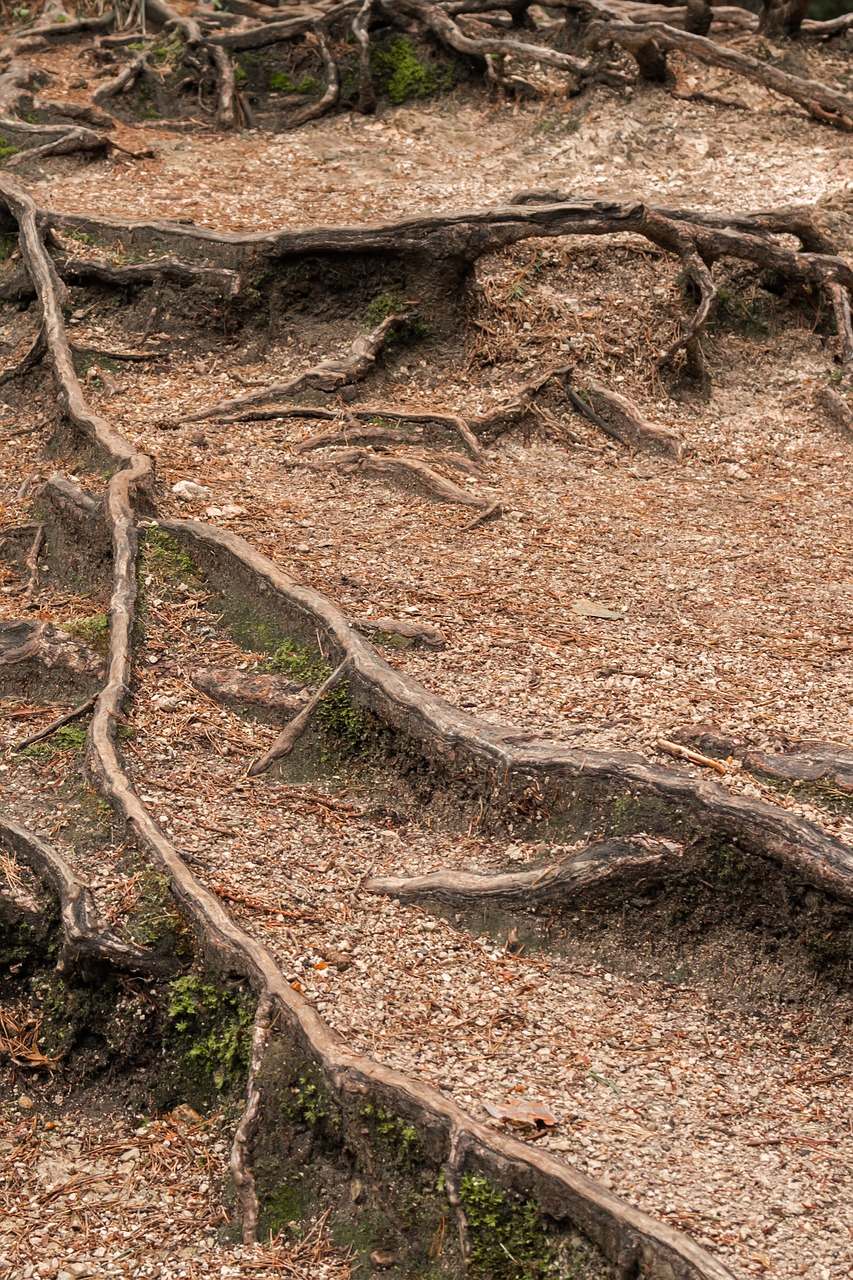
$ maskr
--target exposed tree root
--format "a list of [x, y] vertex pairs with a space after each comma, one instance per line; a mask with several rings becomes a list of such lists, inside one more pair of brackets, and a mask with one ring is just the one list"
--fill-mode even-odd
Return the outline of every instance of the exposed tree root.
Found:
[[[659, 358], [659, 364], [669, 364], [683, 348], [694, 363], [701, 362], [700, 339], [717, 301], [712, 266], [723, 259], [743, 261], [779, 274], [790, 283], [812, 285], [827, 293], [839, 324], [845, 313], [839, 302], [853, 289], [853, 268], [833, 252], [826, 237], [804, 211], [734, 215], [656, 208], [640, 204], [558, 199], [560, 193], [527, 192], [506, 207], [466, 214], [416, 218], [367, 228], [335, 228], [236, 235], [165, 222], [132, 223], [43, 212], [40, 221], [55, 230], [74, 228], [164, 240], [176, 247], [183, 241], [219, 247], [230, 255], [259, 251], [272, 260], [345, 254], [372, 256], [380, 252], [440, 267], [446, 280], [466, 279], [479, 256], [530, 237], [555, 238], [573, 235], [637, 234], [681, 260], [684, 278], [700, 296], [694, 313]], [[329, 391], [367, 376], [391, 328], [410, 319], [411, 312], [388, 317], [373, 332], [359, 337], [346, 358], [326, 362], [293, 378], [208, 407], [184, 421], [233, 416], [252, 405], [284, 400], [309, 387]], [[490, 414], [495, 425], [503, 417], [530, 413], [529, 404]], [[780, 235], [796, 236], [803, 246], [799, 251], [779, 242]], [[489, 423], [467, 423], [481, 437]]]
[[36, 529], [30, 548], [25, 559], [25, 566], [28, 572], [27, 580], [20, 593], [25, 596], [31, 596], [38, 587], [38, 562], [45, 540], [45, 531], [44, 524], [40, 524]]
[[440, 649], [445, 647], [445, 640], [439, 629], [429, 624], [409, 619], [396, 619], [391, 617], [380, 616], [373, 618], [361, 618], [353, 620], [353, 626], [363, 634], [390, 638], [401, 647], [411, 647], [421, 644], [429, 648]]
[[[218, 81], [217, 124], [224, 129], [248, 122], [249, 106], [237, 89], [229, 54], [312, 38], [325, 68], [326, 86], [319, 99], [296, 112], [288, 123], [293, 128], [334, 108], [340, 100], [340, 73], [330, 50], [331, 33], [350, 32], [358, 48], [358, 111], [372, 112], [377, 98], [371, 68], [371, 27], [418, 31], [447, 51], [473, 62], [495, 86], [525, 94], [540, 92], [535, 83], [508, 67], [523, 62], [566, 74], [572, 89], [596, 80], [616, 86], [629, 81], [623, 72], [548, 42], [548, 32], [529, 19], [530, 0], [511, 5], [513, 20], [508, 24], [502, 19], [507, 7], [494, 0], [472, 3], [430, 3], [425, 0], [352, 0], [348, 3], [316, 5], [279, 18], [280, 10], [237, 0], [245, 20], [235, 28], [219, 27], [214, 11], [206, 10], [203, 23], [181, 16], [164, 0], [150, 0], [145, 13], [160, 27], [179, 30], [186, 43], [185, 61], [202, 82], [211, 67]], [[683, 9], [618, 0], [558, 0], [552, 8], [578, 11], [603, 21], [587, 33], [587, 47], [600, 48], [614, 42], [633, 54], [645, 79], [667, 80], [667, 53], [677, 49], [711, 66], [722, 66], [801, 103], [817, 120], [853, 128], [853, 103], [841, 91], [815, 81], [805, 80], [706, 38], [712, 23], [748, 31], [757, 25], [754, 15], [730, 5], [714, 10], [709, 0], [689, 0]], [[802, 0], [791, 0], [771, 11], [786, 14], [780, 21], [789, 35], [799, 30], [826, 38], [851, 26], [844, 18], [822, 23], [802, 22]], [[146, 50], [95, 91], [95, 101], [105, 101], [129, 89], [139, 77], [150, 72]], [[9, 80], [9, 103], [21, 102], [24, 73], [15, 69]], [[29, 41], [56, 39], [58, 23], [30, 30]], [[534, 41], [519, 40], [514, 32], [525, 16], [539, 38]], [[566, 24], [552, 20], [550, 27], [559, 33]], [[17, 40], [18, 53], [32, 46]]]
[[588, 380], [586, 386], [587, 393], [594, 408], [614, 421], [633, 446], [665, 453], [680, 461], [685, 456], [685, 443], [671, 430], [648, 422], [629, 399], [609, 389], [595, 380]]
[[21, 688], [58, 690], [64, 688], [70, 692], [84, 691], [88, 697], [104, 676], [104, 660], [80, 641], [42, 620], [16, 620], [0, 623], [0, 686], [10, 682]]
[[36, 834], [0, 814], [0, 842], [31, 868], [38, 879], [47, 885], [59, 900], [63, 941], [57, 968], [61, 973], [70, 973], [84, 965], [105, 964], [124, 972], [148, 976], [161, 976], [174, 973], [177, 966], [172, 958], [160, 956], [121, 938], [101, 917], [90, 889], [78, 879], [65, 859], [50, 845]]
[[43, 357], [46, 350], [46, 342], [44, 330], [41, 325], [35, 336], [27, 347], [24, 353], [17, 361], [0, 371], [0, 387], [16, 379], [36, 366]]
[[336, 106], [340, 95], [340, 76], [338, 68], [331, 54], [327, 40], [321, 28], [316, 27], [315, 36], [319, 53], [323, 62], [326, 79], [326, 86], [323, 94], [317, 102], [306, 106], [291, 118], [290, 125], [294, 128], [326, 114]]
[[147, 52], [143, 52], [135, 57], [113, 77], [103, 82], [92, 94], [92, 99], [95, 104], [100, 105], [114, 97], [131, 89], [137, 81], [149, 68]]
[[267, 751], [252, 762], [247, 771], [248, 777], [255, 777], [267, 771], [273, 763], [289, 755], [308, 728], [317, 709], [325, 696], [329, 693], [346, 678], [349, 668], [348, 658], [344, 660], [321, 685], [310, 699], [278, 736]]
[[[552, 1223], [571, 1223], [585, 1234], [626, 1279], [730, 1280], [729, 1270], [682, 1233], [657, 1223], [557, 1158], [478, 1123], [438, 1091], [351, 1050], [288, 983], [268, 950], [230, 917], [217, 897], [190, 871], [177, 846], [152, 819], [121, 759], [115, 734], [130, 687], [140, 513], [150, 512], [153, 464], [87, 405], [74, 369], [62, 317], [59, 281], [44, 247], [33, 201], [10, 181], [0, 177], [0, 197], [18, 224], [21, 251], [38, 293], [61, 410], [87, 441], [109, 455], [117, 469], [108, 483], [101, 510], [112, 548], [109, 658], [105, 684], [97, 699], [89, 734], [86, 761], [97, 784], [143, 850], [168, 874], [176, 900], [196, 931], [208, 966], [244, 977], [278, 1020], [276, 1035], [313, 1068], [356, 1139], [353, 1118], [364, 1103], [390, 1109], [415, 1128], [431, 1159], [444, 1166], [449, 1201], [457, 1216], [463, 1259], [471, 1240], [459, 1186], [466, 1171], [478, 1171], [506, 1191], [544, 1206]], [[737, 840], [743, 849], [782, 864], [794, 876], [846, 902], [853, 899], [853, 854], [813, 826], [767, 804], [736, 796], [678, 770], [661, 769], [625, 752], [576, 752], [557, 742], [520, 743], [518, 735], [458, 712], [385, 663], [335, 606], [312, 589], [300, 586], [238, 536], [190, 522], [165, 520], [161, 525], [194, 551], [214, 586], [230, 576], [237, 592], [257, 592], [263, 611], [288, 621], [287, 631], [322, 640], [323, 647], [345, 671], [352, 697], [438, 769], [486, 788], [499, 808], [533, 790], [564, 810], [616, 795], [646, 801], [638, 821], [646, 831]], [[661, 236], [680, 255], [683, 237], [643, 207], [587, 206], [572, 211], [514, 208], [466, 219], [414, 220], [390, 234], [394, 252], [436, 253], [473, 260], [489, 239], [501, 245], [561, 224], [640, 233]], [[781, 249], [764, 235], [689, 224], [689, 240], [716, 259], [733, 243], [748, 261], [784, 258], [791, 271], [825, 283], [828, 276], [849, 287], [841, 259]], [[257, 1019], [257, 1060], [250, 1084], [236, 1171], [244, 1189], [249, 1232], [254, 1231], [249, 1175], [256, 1088], [263, 1089], [265, 1008]], [[389, 229], [301, 234], [327, 244], [380, 246]], [[84, 521], [91, 519], [93, 502], [52, 478], [48, 490]], [[353, 357], [319, 367], [333, 390], [349, 374]], [[282, 236], [241, 238], [280, 251]], [[209, 235], [196, 238], [234, 245], [242, 239]], [[362, 351], [368, 370], [377, 355]]]
[[[594, 0], [589, 11], [629, 20], [637, 24], [654, 23], [665, 23], [671, 26], [686, 25], [690, 17], [690, 5], [669, 7], [663, 4], [645, 3], [633, 0]], [[757, 14], [741, 6], [712, 4], [711, 17], [714, 28], [727, 27], [748, 31], [758, 30], [759, 18]], [[853, 13], [826, 20], [804, 19], [799, 26], [799, 34], [826, 39], [853, 29]]]
[[740, 741], [733, 739], [706, 725], [683, 727], [673, 732], [678, 741], [694, 744], [718, 757], [735, 759], [748, 771], [794, 784], [825, 782], [843, 792], [853, 794], [853, 751], [837, 744], [807, 741], [793, 742], [783, 750], [772, 752], [758, 750]]
[[20, 751], [31, 745], [49, 738], [59, 729], [90, 712], [94, 706], [97, 694], [80, 703], [70, 711], [55, 719], [43, 728], [14, 744], [13, 750]]
[[803, 79], [762, 61], [696, 34], [678, 30], [663, 23], [650, 23], [639, 27], [633, 23], [608, 22], [591, 28], [587, 36], [590, 47], [599, 48], [609, 42], [617, 43], [636, 59], [644, 78], [659, 80], [666, 79], [666, 53], [674, 51], [684, 53], [705, 64], [732, 71], [751, 81], [793, 100], [805, 108], [814, 118], [849, 131], [853, 129], [853, 97], [818, 81]]
[[588, 846], [557, 862], [526, 871], [498, 874], [440, 871], [414, 877], [376, 877], [366, 880], [363, 887], [367, 892], [407, 900], [435, 900], [455, 906], [478, 904], [486, 901], [529, 908], [544, 903], [567, 901], [605, 881], [618, 883], [620, 878], [635, 879], [638, 875], [678, 861], [684, 849], [673, 842], [637, 837], [630, 840], [605, 842]]
[[310, 463], [316, 469], [326, 470], [339, 468], [345, 471], [355, 471], [389, 477], [404, 483], [415, 483], [431, 495], [441, 500], [474, 508], [481, 512], [480, 520], [500, 514], [499, 504], [493, 499], [487, 499], [477, 495], [447, 479], [426, 463], [415, 459], [372, 453], [365, 449], [349, 448], [341, 449], [330, 458]]
[[353, 342], [347, 355], [340, 359], [329, 359], [284, 383], [276, 383], [217, 404], [185, 419], [191, 422], [233, 414], [248, 405], [271, 402], [288, 397], [308, 388], [331, 392], [338, 391], [341, 387], [364, 379], [373, 367], [387, 340], [390, 331], [410, 319], [412, 312], [390, 314], [368, 333], [359, 335]]
[[588, 813], [588, 804], [598, 803], [603, 794], [626, 796], [641, 815], [645, 834], [687, 840], [733, 840], [746, 852], [785, 866], [796, 877], [847, 903], [853, 901], [853, 851], [811, 823], [771, 804], [734, 793], [680, 769], [667, 769], [646, 762], [641, 756], [621, 751], [576, 749], [556, 741], [489, 724], [452, 707], [385, 662], [329, 600], [313, 589], [300, 585], [236, 534], [192, 521], [164, 520], [161, 527], [174, 534], [204, 567], [213, 587], [240, 589], [296, 635], [320, 641], [335, 662], [349, 658], [348, 684], [352, 698], [432, 763], [489, 790], [494, 805], [530, 787], [547, 800], [551, 814]]
[[237, 1194], [240, 1210], [243, 1244], [254, 1244], [257, 1239], [259, 1207], [252, 1165], [253, 1146], [260, 1119], [263, 1091], [258, 1082], [270, 1028], [271, 1002], [268, 996], [263, 996], [259, 1002], [254, 1021], [251, 1053], [246, 1088], [246, 1105], [234, 1135], [230, 1156], [230, 1168]]
[[[665, 1266], [675, 1280], [728, 1280], [728, 1270], [683, 1235], [648, 1218], [560, 1161], [481, 1126], [435, 1090], [349, 1050], [284, 979], [268, 951], [233, 922], [214, 895], [199, 882], [143, 805], [117, 753], [115, 729], [129, 686], [138, 533], [134, 505], [151, 477], [151, 463], [86, 406], [72, 366], [57, 296], [56, 281], [36, 227], [35, 208], [27, 196], [5, 180], [0, 180], [2, 198], [19, 222], [22, 253], [38, 289], [60, 401], [75, 425], [114, 457], [120, 468], [108, 484], [104, 512], [113, 542], [113, 576], [107, 680], [96, 705], [90, 730], [87, 759], [96, 781], [141, 845], [170, 876], [176, 900], [198, 931], [205, 957], [216, 967], [245, 976], [315, 1062], [333, 1096], [343, 1102], [346, 1097], [374, 1098], [420, 1128], [431, 1150], [445, 1144], [451, 1177], [466, 1167], [479, 1168], [496, 1181], [540, 1202], [545, 1197], [553, 1220], [570, 1219], [614, 1262], [633, 1249], [638, 1273], [652, 1275]], [[344, 622], [345, 631], [367, 654], [374, 653]], [[238, 1154], [238, 1170], [247, 1168], [246, 1151]]]
[[283, 405], [274, 410], [247, 411], [220, 418], [225, 422], [240, 422], [292, 417], [303, 417], [331, 421], [340, 421], [343, 414], [350, 424], [332, 433], [322, 433], [299, 442], [294, 451], [300, 453], [337, 444], [372, 443], [382, 440], [387, 443], [410, 443], [425, 436], [413, 437], [412, 433], [381, 427], [359, 427], [353, 424], [379, 419], [421, 426], [440, 426], [459, 435], [472, 457], [481, 462], [485, 456], [471, 423], [491, 425], [492, 418], [467, 420], [459, 415], [438, 412], [407, 410], [397, 407], [348, 407], [343, 411], [296, 405]]
[[82, 258], [72, 257], [58, 263], [58, 272], [63, 279], [76, 280], [94, 280], [111, 285], [122, 286], [170, 279], [182, 284], [191, 284], [213, 289], [226, 298], [234, 298], [240, 290], [241, 280], [238, 273], [225, 268], [200, 266], [184, 262], [173, 257], [167, 257], [123, 265], [115, 265], [102, 258]]
[[255, 718], [280, 723], [283, 717], [296, 715], [310, 699], [310, 694], [302, 687], [284, 676], [235, 670], [230, 668], [197, 668], [188, 673], [193, 686], [216, 702], [252, 714]]

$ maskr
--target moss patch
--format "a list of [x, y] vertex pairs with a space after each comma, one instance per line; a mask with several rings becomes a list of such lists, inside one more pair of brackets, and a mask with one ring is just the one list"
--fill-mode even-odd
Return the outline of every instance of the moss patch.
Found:
[[166, 1017], [178, 1053], [183, 1062], [186, 1075], [206, 1094], [232, 1095], [242, 1090], [250, 1060], [253, 1016], [253, 1004], [241, 989], [215, 985], [193, 972], [178, 978], [169, 984]]
[[457, 74], [455, 64], [439, 67], [421, 59], [412, 41], [404, 36], [392, 42], [387, 48], [374, 50], [371, 61], [372, 71], [378, 86], [396, 105], [411, 99], [423, 99], [441, 91], [447, 91], [456, 84]]
[[190, 556], [169, 532], [154, 526], [146, 531], [143, 549], [143, 554], [148, 570], [161, 580], [168, 582], [182, 581], [188, 586], [200, 586], [200, 576]]
[[109, 640], [109, 619], [107, 613], [101, 613], [96, 615], [74, 619], [62, 624], [61, 629], [81, 640], [95, 651], [103, 655], [107, 652]]
[[136, 943], [163, 955], [177, 955], [188, 959], [193, 955], [194, 949], [191, 932], [178, 910], [171, 891], [169, 877], [151, 868], [146, 868], [139, 883], [139, 895], [127, 923], [128, 932]]
[[273, 92], [282, 92], [304, 94], [306, 95], [317, 91], [321, 86], [317, 78], [305, 73], [297, 83], [287, 72], [279, 71], [274, 71], [269, 74], [268, 83], [269, 90]]
[[472, 1280], [520, 1280], [532, 1277], [544, 1277], [552, 1273], [556, 1255], [544, 1228], [541, 1211], [533, 1201], [512, 1200], [482, 1175], [465, 1174], [460, 1181], [459, 1196], [468, 1221], [472, 1244], [468, 1273]]

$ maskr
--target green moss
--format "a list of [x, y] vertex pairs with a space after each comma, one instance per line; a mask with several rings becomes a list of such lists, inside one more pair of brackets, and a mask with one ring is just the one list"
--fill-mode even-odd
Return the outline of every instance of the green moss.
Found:
[[20, 151], [19, 147], [9, 143], [4, 137], [0, 137], [0, 161], [4, 160], [16, 154]]
[[189, 957], [193, 952], [191, 932], [177, 909], [171, 890], [169, 877], [148, 867], [140, 881], [138, 899], [127, 924], [128, 932], [139, 945], [147, 947], [161, 954], [175, 954]]
[[395, 1113], [369, 1103], [362, 1109], [362, 1115], [373, 1139], [374, 1145], [379, 1153], [390, 1157], [398, 1164], [407, 1169], [411, 1168], [416, 1164], [421, 1153], [420, 1137], [417, 1130]]
[[310, 1217], [315, 1201], [315, 1194], [307, 1177], [301, 1173], [294, 1173], [283, 1180], [265, 1197], [262, 1208], [262, 1225], [264, 1232], [276, 1235], [287, 1228], [301, 1223]]
[[[353, 705], [348, 683], [343, 682], [325, 694], [317, 710], [316, 719], [328, 742], [346, 755], [353, 755], [362, 750], [373, 734], [373, 727], [368, 718]], [[332, 668], [320, 658], [319, 654], [297, 644], [288, 637], [278, 644], [265, 666], [268, 671], [285, 675], [295, 680], [316, 685], [322, 684], [332, 672]]]
[[22, 749], [19, 754], [21, 758], [49, 758], [55, 755], [57, 751], [62, 751], [82, 755], [85, 749], [87, 730], [84, 725], [76, 724], [70, 724], [60, 727], [49, 739], [34, 743]]
[[250, 1061], [253, 1014], [252, 1004], [241, 991], [205, 982], [199, 974], [189, 974], [176, 979], [169, 986], [167, 1018], [177, 1040], [182, 1047], [185, 1060], [203, 1080], [209, 1082], [221, 1094], [235, 1093], [242, 1088]]
[[248, 78], [248, 74], [244, 67], [238, 63], [235, 63], [234, 68], [235, 79], [238, 84], [244, 84]]
[[62, 629], [80, 639], [92, 649], [102, 654], [106, 653], [109, 640], [109, 619], [107, 613], [103, 613], [73, 620], [62, 624]]
[[305, 74], [299, 82], [295, 82], [288, 73], [281, 71], [270, 72], [268, 79], [268, 89], [273, 92], [283, 92], [305, 94], [309, 94], [316, 91], [321, 87], [319, 81], [313, 76]]
[[713, 850], [711, 863], [715, 877], [721, 884], [730, 886], [745, 885], [750, 876], [751, 869], [749, 857], [734, 845], [728, 844], [721, 844]]
[[[411, 306], [400, 295], [390, 292], [384, 292], [376, 296], [368, 305], [364, 314], [365, 325], [370, 331], [376, 328], [389, 316], [411, 311]], [[386, 338], [386, 347], [393, 347], [397, 342], [410, 343], [428, 338], [431, 333], [430, 325], [414, 313], [390, 329]]]
[[378, 49], [373, 52], [371, 66], [378, 87], [397, 105], [411, 99], [422, 99], [440, 91], [452, 88], [456, 78], [456, 70], [453, 64], [441, 70], [421, 60], [412, 41], [404, 36], [396, 39], [385, 49]]
[[289, 1090], [289, 1097], [284, 1097], [281, 1104], [282, 1108], [290, 1118], [313, 1129], [323, 1124], [332, 1114], [325, 1086], [317, 1074], [307, 1068], [299, 1073]]
[[459, 1195], [468, 1223], [471, 1239], [471, 1251], [467, 1273], [471, 1280], [528, 1280], [532, 1277], [544, 1277], [552, 1273], [556, 1255], [543, 1226], [541, 1212], [535, 1202], [511, 1199], [483, 1176], [467, 1174], [460, 1180]]
[[160, 528], [154, 527], [146, 530], [143, 552], [148, 570], [163, 582], [183, 582], [187, 587], [198, 588], [201, 584], [200, 574], [189, 555], [172, 535]]
[[352, 702], [348, 683], [343, 683], [338, 685], [324, 696], [317, 710], [317, 721], [327, 738], [335, 746], [345, 755], [352, 756], [364, 749], [373, 734], [373, 727], [370, 721]]
[[186, 46], [181, 32], [176, 28], [168, 36], [162, 35], [152, 47], [150, 55], [152, 60], [163, 66], [172, 68], [176, 67], [183, 57]]
[[17, 247], [18, 239], [15, 234], [2, 234], [0, 237], [0, 261], [7, 261], [11, 256]]
[[642, 831], [652, 832], [673, 830], [683, 825], [684, 817], [674, 807], [670, 807], [654, 796], [630, 793], [613, 797], [609, 802], [609, 819], [607, 825], [607, 835], [619, 835]]
[[285, 637], [276, 647], [272, 655], [265, 664], [267, 670], [273, 673], [285, 675], [293, 679], [319, 685], [325, 681], [331, 673], [331, 668], [315, 653]]

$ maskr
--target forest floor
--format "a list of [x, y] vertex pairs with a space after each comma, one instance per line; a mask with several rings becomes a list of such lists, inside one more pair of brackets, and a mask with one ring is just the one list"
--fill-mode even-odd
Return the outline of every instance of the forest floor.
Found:
[[[168, 352], [155, 363], [123, 364], [87, 392], [127, 438], [157, 459], [159, 515], [216, 519], [355, 617], [408, 617], [439, 627], [446, 647], [387, 652], [387, 660], [451, 702], [498, 722], [568, 740], [580, 750], [616, 746], [671, 765], [656, 743], [703, 722], [761, 750], [809, 739], [849, 744], [853, 727], [853, 514], [848, 475], [851, 444], [813, 406], [834, 347], [822, 318], [792, 311], [738, 267], [722, 270], [726, 301], [706, 340], [711, 394], [684, 396], [653, 364], [681, 310], [676, 264], [627, 235], [525, 243], [483, 259], [467, 331], [458, 341], [394, 347], [355, 401], [483, 414], [549, 364], [572, 362], [626, 395], [688, 443], [686, 459], [624, 452], [577, 415], [565, 420], [577, 439], [501, 437], [470, 487], [502, 501], [504, 517], [468, 531], [469, 512], [367, 476], [313, 468], [293, 447], [316, 428], [296, 419], [226, 425], [184, 419], [258, 380], [285, 378], [347, 346], [355, 334], [351, 318], [295, 315], [266, 342], [215, 329], [168, 333]], [[273, 742], [275, 726], [249, 723], [205, 697], [189, 678], [199, 665], [255, 669], [260, 656], [223, 631], [202, 577], [181, 580], [149, 554], [145, 646], [128, 721], [130, 774], [201, 876], [277, 957], [287, 976], [354, 1046], [443, 1088], [476, 1115], [515, 1099], [545, 1104], [558, 1122], [535, 1140], [714, 1251], [737, 1276], [847, 1278], [853, 1256], [853, 1050], [848, 999], [752, 949], [735, 928], [691, 954], [674, 922], [671, 945], [651, 927], [628, 946], [571, 918], [548, 935], [527, 922], [465, 922], [363, 892], [370, 874], [412, 875], [439, 868], [497, 869], [564, 854], [569, 846], [454, 831], [393, 788], [383, 811], [371, 771], [319, 765], [313, 777], [245, 777], [248, 761]], [[677, 100], [657, 86], [626, 92], [599, 87], [570, 102], [517, 106], [467, 89], [362, 115], [329, 116], [290, 134], [190, 132], [128, 124], [118, 136], [153, 159], [46, 159], [21, 173], [39, 206], [65, 213], [179, 218], [230, 231], [366, 222], [497, 204], [528, 188], [712, 211], [814, 204], [848, 257], [853, 251], [853, 137], [823, 127], [761, 90], [706, 70], [701, 89], [741, 97], [749, 111]], [[214, 1121], [86, 1114], [50, 1080], [17, 1070], [4, 1095], [0, 1152], [7, 1168], [0, 1276], [301, 1275], [340, 1280], [351, 1264], [319, 1235], [242, 1254], [226, 1241], [224, 1141]], [[85, 792], [64, 786], [80, 743], [67, 742], [23, 758], [8, 752], [0, 767], [6, 811], [50, 833], [118, 919], [135, 891], [122, 838], [109, 828], [96, 845], [74, 837]], [[5, 410], [0, 428], [0, 523], [19, 521], [21, 479], [47, 475], [48, 383], [36, 396]], [[853, 811], [731, 768], [716, 781], [742, 795], [765, 797], [853, 844]], [[71, 626], [106, 612], [108, 589], [74, 595], [44, 574], [28, 615]], [[72, 340], [109, 349], [140, 343], [110, 307], [72, 315]], [[7, 699], [0, 734], [6, 748], [62, 710]], [[72, 46], [35, 55], [59, 94], [90, 71]], [[8, 318], [0, 342], [13, 351], [33, 318]], [[0, 613], [20, 616], [9, 569]], [[185, 479], [207, 492], [185, 502], [172, 489]], [[519, 955], [505, 943], [513, 923], [527, 940]], [[94, 1189], [71, 1198], [78, 1177]]]

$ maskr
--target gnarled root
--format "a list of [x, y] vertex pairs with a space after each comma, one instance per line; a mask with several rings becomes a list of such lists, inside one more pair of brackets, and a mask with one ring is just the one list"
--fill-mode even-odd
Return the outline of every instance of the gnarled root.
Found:
[[249, 405], [272, 402], [286, 398], [308, 388], [331, 392], [351, 383], [359, 381], [367, 376], [385, 345], [390, 331], [411, 318], [412, 312], [390, 314], [368, 333], [359, 335], [353, 342], [347, 355], [337, 359], [331, 358], [284, 383], [277, 383], [229, 400], [221, 402], [187, 418], [191, 422], [230, 415]]
[[526, 871], [494, 874], [440, 871], [414, 877], [377, 877], [367, 880], [363, 886], [366, 892], [407, 900], [433, 900], [457, 906], [491, 902], [530, 908], [540, 904], [567, 901], [605, 881], [629, 880], [639, 874], [677, 860], [683, 853], [682, 847], [674, 842], [635, 836], [632, 840], [605, 842], [588, 846], [557, 862]]
[[53, 847], [33, 832], [0, 814], [0, 842], [31, 869], [38, 879], [45, 883], [59, 899], [63, 942], [57, 968], [61, 973], [69, 973], [83, 965], [95, 963], [106, 964], [121, 971], [146, 976], [164, 976], [175, 972], [178, 966], [171, 957], [163, 957], [125, 940], [106, 924], [98, 910], [91, 890], [76, 876], [67, 862]]

